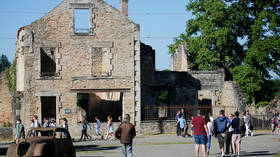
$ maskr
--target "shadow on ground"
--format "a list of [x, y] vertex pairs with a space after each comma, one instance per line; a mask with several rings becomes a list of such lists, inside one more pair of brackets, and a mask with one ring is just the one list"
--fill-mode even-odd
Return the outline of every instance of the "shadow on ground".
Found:
[[100, 147], [97, 145], [85, 145], [81, 146], [74, 146], [76, 151], [76, 152], [91, 151], [103, 151], [114, 150], [120, 148], [120, 146], [104, 146]]
[[275, 153], [269, 153], [269, 151], [259, 151], [251, 152], [241, 151], [242, 156], [269, 156], [277, 154]]
[[0, 155], [6, 155], [7, 149], [8, 148], [0, 148]]

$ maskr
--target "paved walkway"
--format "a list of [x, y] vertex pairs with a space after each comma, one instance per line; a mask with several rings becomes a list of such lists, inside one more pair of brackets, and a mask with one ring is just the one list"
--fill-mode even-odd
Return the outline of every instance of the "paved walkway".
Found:
[[[142, 136], [138, 136], [134, 141], [133, 149], [134, 157], [195, 157], [194, 150], [195, 146], [193, 138], [187, 138], [177, 137], [176, 135], [162, 134], [164, 135]], [[267, 133], [262, 134], [260, 133], [252, 137], [248, 137], [242, 138], [241, 156], [256, 157], [272, 157], [276, 154], [280, 152], [280, 135], [271, 135]], [[121, 157], [121, 149], [119, 141], [111, 141], [97, 140], [95, 141], [90, 141], [74, 142], [78, 157]], [[218, 157], [219, 155], [217, 140], [213, 137], [212, 144], [210, 153], [210, 157]], [[1, 141], [0, 144], [0, 154], [3, 154], [7, 147], [10, 142], [5, 142]], [[199, 155], [202, 156], [202, 153]]]
[[[195, 157], [194, 148], [195, 148], [194, 139], [186, 137], [187, 138], [178, 137], [175, 135], [157, 135], [153, 136], [138, 137], [134, 141], [134, 145], [133, 149], [134, 157], [190, 157]], [[280, 152], [280, 136], [276, 135], [264, 134], [258, 134], [253, 137], [248, 137], [242, 138], [241, 156], [260, 157], [264, 157], [273, 156]], [[92, 156], [97, 157], [121, 157], [121, 149], [119, 141], [91, 141], [89, 142], [76, 142], [74, 143], [77, 149], [77, 156], [82, 157]], [[217, 141], [215, 138], [212, 141], [212, 145], [209, 157], [210, 156], [219, 156], [219, 153]], [[202, 153], [199, 155], [202, 156]]]

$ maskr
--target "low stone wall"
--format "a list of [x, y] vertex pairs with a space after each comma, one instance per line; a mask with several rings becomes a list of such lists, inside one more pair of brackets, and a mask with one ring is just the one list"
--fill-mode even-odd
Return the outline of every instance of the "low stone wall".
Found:
[[140, 133], [154, 134], [169, 133], [175, 133], [176, 131], [176, 124], [175, 120], [150, 120], [148, 121], [142, 121], [141, 124], [141, 128]]
[[13, 136], [13, 128], [7, 127], [1, 127], [0, 130], [0, 139], [5, 139], [14, 137]]

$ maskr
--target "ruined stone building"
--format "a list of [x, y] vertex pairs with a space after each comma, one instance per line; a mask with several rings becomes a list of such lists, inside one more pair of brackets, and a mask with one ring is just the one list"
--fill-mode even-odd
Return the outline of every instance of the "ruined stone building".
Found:
[[[59, 123], [59, 119], [64, 117], [68, 119], [71, 133], [74, 137], [80, 134], [79, 123], [85, 115], [91, 122], [97, 115], [104, 123], [108, 114], [116, 121], [117, 117], [127, 113], [131, 115], [131, 119], [136, 125], [138, 131], [146, 129], [150, 125], [147, 120], [164, 119], [173, 119], [179, 107], [185, 108], [190, 116], [200, 106], [208, 106], [206, 112], [215, 112], [215, 107], [218, 109], [231, 107], [235, 109], [242, 104], [237, 85], [232, 82], [224, 82], [224, 70], [202, 72], [189, 70], [186, 44], [181, 44], [172, 58], [172, 71], [155, 71], [155, 52], [151, 47], [140, 42], [140, 26], [129, 19], [127, 15], [128, 5], [128, 0], [120, 0], [120, 11], [101, 0], [65, 0], [43, 17], [32, 23], [19, 29], [16, 52], [17, 68], [17, 92], [21, 98], [14, 107], [15, 117], [21, 118], [26, 126], [30, 126], [30, 118], [34, 115], [38, 115], [40, 123], [45, 118], [54, 119]], [[168, 98], [164, 104], [159, 100], [159, 95], [165, 92]], [[87, 103], [78, 104], [83, 101]]]
[[30, 118], [34, 115], [38, 115], [40, 122], [44, 118], [54, 118], [58, 123], [60, 118], [65, 117], [69, 120], [70, 129], [73, 134], [79, 134], [80, 129], [76, 129], [81, 118], [84, 114], [77, 105], [77, 94], [86, 93], [91, 107], [89, 109], [96, 109], [100, 116], [106, 116], [111, 115], [114, 119], [124, 113], [129, 113], [136, 124], [140, 123], [141, 86], [140, 88], [140, 52], [139, 25], [136, 24], [127, 17], [127, 10], [128, 0], [121, 0], [121, 12], [103, 1], [104, 0], [65, 0], [43, 17], [32, 23], [19, 29], [16, 52], [17, 64], [17, 91], [22, 93], [20, 105], [20, 117], [26, 126], [30, 126]]
[[241, 112], [245, 111], [245, 99], [240, 88], [239, 84], [233, 81], [225, 81], [225, 75], [223, 69], [219, 69], [215, 71], [194, 71], [190, 69], [189, 56], [187, 47], [187, 43], [181, 43], [177, 48], [175, 54], [171, 58], [171, 71], [177, 71], [186, 72], [196, 79], [198, 79], [201, 85], [198, 91], [198, 95], [199, 105], [206, 106], [211, 106], [211, 111], [216, 118], [219, 114], [219, 110], [224, 109], [226, 114], [233, 113], [237, 110]]

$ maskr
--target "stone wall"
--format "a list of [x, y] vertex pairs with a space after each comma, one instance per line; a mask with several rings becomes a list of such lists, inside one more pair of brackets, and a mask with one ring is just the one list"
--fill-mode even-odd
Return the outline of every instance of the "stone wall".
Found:
[[[30, 125], [30, 118], [34, 115], [38, 115], [40, 121], [44, 118], [42, 115], [41, 97], [47, 97], [51, 96], [56, 98], [56, 121], [58, 122], [60, 118], [66, 117], [69, 121], [70, 129], [71, 134], [75, 136], [80, 135], [77, 117], [78, 112], [77, 103], [77, 93], [101, 93], [123, 92], [123, 98], [122, 102], [123, 108], [123, 113], [119, 113], [120, 116], [127, 113], [131, 115], [131, 119], [139, 128], [140, 120], [141, 89], [140, 84], [140, 47], [139, 26], [132, 21], [126, 16], [122, 15], [119, 11], [103, 1], [97, 0], [65, 0], [42, 18], [28, 25], [23, 27], [19, 30], [16, 56], [19, 61], [18, 70], [18, 74], [25, 74], [17, 76], [19, 82], [18, 91], [23, 92], [21, 114], [21, 118], [27, 129]], [[76, 33], [74, 23], [74, 8], [89, 9], [89, 14], [90, 29], [88, 33]], [[55, 71], [53, 76], [42, 76], [41, 69], [41, 52], [43, 48], [49, 48], [53, 54], [53, 60], [56, 65]], [[96, 70], [96, 53], [102, 53], [103, 61], [98, 63], [103, 64]], [[66, 113], [66, 110], [71, 112]]]
[[173, 120], [162, 120], [164, 121], [158, 120], [152, 120], [150, 121], [142, 121], [141, 124], [141, 133], [153, 134], [170, 133], [175, 133], [176, 131], [176, 122]]
[[230, 114], [234, 114], [234, 112], [238, 110], [240, 113], [241, 115], [245, 110], [245, 105], [246, 107], [245, 100], [245, 99], [241, 91], [239, 84], [233, 81], [225, 81], [221, 89], [217, 95], [218, 96], [218, 100], [213, 109], [213, 116], [216, 117], [219, 115], [219, 111], [220, 109], [224, 109], [226, 115]]
[[0, 106], [0, 127], [7, 126], [11, 126], [12, 124], [12, 96], [10, 91], [9, 93], [9, 90], [6, 84], [6, 82], [5, 77], [3, 73], [0, 73]]
[[176, 53], [171, 56], [171, 61], [170, 66], [171, 64], [171, 70], [174, 71], [190, 71], [190, 67], [189, 63], [188, 54], [187, 43], [182, 43], [184, 44], [180, 44], [176, 49]]
[[0, 127], [0, 139], [6, 139], [14, 137], [13, 136], [13, 128], [7, 127]]

